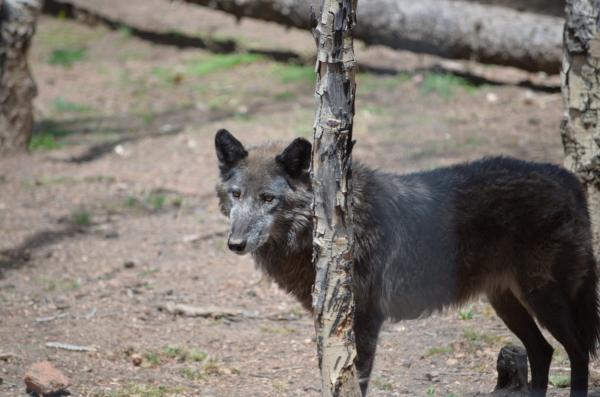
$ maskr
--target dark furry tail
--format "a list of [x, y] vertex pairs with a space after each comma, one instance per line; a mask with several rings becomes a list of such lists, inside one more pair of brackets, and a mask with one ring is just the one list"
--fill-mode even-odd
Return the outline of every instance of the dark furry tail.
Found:
[[598, 283], [598, 272], [596, 268], [596, 263], [592, 256], [586, 277], [585, 276], [574, 301], [575, 320], [580, 339], [584, 345], [585, 350], [589, 353], [591, 358], [595, 358], [597, 354], [598, 343], [600, 342], [600, 317], [599, 308], [600, 304], [597, 291]]

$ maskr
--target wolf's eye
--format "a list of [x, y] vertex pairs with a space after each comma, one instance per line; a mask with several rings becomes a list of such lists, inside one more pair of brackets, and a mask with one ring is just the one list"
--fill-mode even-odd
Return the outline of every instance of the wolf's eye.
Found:
[[241, 194], [242, 193], [238, 190], [235, 190], [231, 192], [232, 196], [235, 198], [240, 198]]
[[273, 201], [275, 197], [272, 195], [266, 194], [262, 196], [263, 201], [267, 202], [268, 203], [272, 202]]

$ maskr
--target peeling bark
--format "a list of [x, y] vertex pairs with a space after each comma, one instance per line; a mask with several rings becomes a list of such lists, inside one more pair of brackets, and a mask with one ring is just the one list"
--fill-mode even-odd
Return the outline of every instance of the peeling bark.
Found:
[[[430, 54], [453, 59], [467, 59], [481, 62], [515, 67], [530, 71], [559, 72], [562, 58], [562, 18], [520, 12], [504, 7], [488, 6], [466, 1], [454, 0], [369, 0], [358, 9], [358, 16], [362, 23], [356, 27], [355, 37], [369, 44], [378, 44], [397, 49]], [[317, 0], [183, 0], [190, 3], [211, 7], [234, 15], [239, 18], [250, 17], [304, 29], [310, 28], [309, 9], [317, 7]]]
[[42, 6], [42, 0], [0, 0], [0, 153], [4, 153], [25, 150], [30, 138], [33, 121], [33, 108], [32, 101], [36, 94], [36, 87], [27, 63], [27, 55], [30, 41], [35, 31], [35, 23]]
[[313, 301], [323, 396], [361, 396], [355, 365], [356, 352], [353, 329], [354, 303], [351, 285], [352, 281], [352, 211], [351, 156], [355, 90], [355, 65], [352, 32], [356, 23], [356, 0], [323, 0], [322, 11], [319, 19], [314, 19], [313, 28], [318, 50], [316, 67], [317, 79], [315, 94], [316, 106], [312, 168], [311, 175], [314, 193], [314, 259], [316, 266], [316, 277], [313, 294]]
[[596, 0], [567, 0], [566, 21], [564, 32], [564, 45], [565, 49], [561, 79], [564, 108], [564, 115], [561, 127], [561, 133], [566, 157], [565, 166], [577, 174], [585, 186], [588, 197], [594, 243], [594, 250], [597, 258], [600, 253], [600, 3]]

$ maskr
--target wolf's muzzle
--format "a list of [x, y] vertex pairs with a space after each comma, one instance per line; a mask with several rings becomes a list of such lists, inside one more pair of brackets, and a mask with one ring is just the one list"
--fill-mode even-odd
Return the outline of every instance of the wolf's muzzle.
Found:
[[244, 239], [231, 239], [231, 237], [228, 241], [228, 246], [230, 250], [238, 254], [240, 254], [244, 253], [246, 246], [247, 241]]

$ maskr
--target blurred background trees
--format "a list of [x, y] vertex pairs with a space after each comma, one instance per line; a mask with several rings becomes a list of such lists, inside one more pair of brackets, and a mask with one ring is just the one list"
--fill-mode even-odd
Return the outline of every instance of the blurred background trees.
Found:
[[35, 31], [37, 17], [43, 6], [43, 0], [0, 0], [0, 153], [25, 150], [29, 141], [33, 124], [33, 99], [36, 94], [36, 86], [29, 69], [27, 55], [31, 39]]

